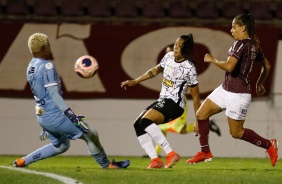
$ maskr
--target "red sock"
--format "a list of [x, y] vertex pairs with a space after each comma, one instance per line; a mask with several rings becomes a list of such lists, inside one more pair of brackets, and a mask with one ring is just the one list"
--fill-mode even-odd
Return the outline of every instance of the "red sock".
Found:
[[270, 141], [258, 135], [257, 133], [250, 129], [246, 129], [245, 127], [244, 131], [243, 136], [242, 134], [241, 140], [243, 140], [260, 147], [266, 149], [271, 146], [271, 145]]
[[201, 147], [201, 151], [206, 153], [210, 152], [208, 136], [209, 135], [210, 127], [209, 119], [205, 119], [207, 120], [198, 120], [199, 135], [199, 139]]

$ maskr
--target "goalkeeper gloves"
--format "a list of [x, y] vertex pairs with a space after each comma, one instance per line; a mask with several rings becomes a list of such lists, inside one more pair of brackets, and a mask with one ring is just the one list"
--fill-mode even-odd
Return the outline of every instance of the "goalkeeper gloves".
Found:
[[83, 116], [78, 116], [75, 114], [74, 113], [70, 108], [69, 108], [65, 110], [64, 113], [71, 121], [74, 125], [84, 133], [88, 133], [89, 131], [89, 129], [87, 125], [83, 120], [85, 120], [85, 117]]
[[43, 141], [47, 139], [48, 137], [48, 136], [47, 132], [43, 129], [41, 132], [39, 137], [41, 141]]

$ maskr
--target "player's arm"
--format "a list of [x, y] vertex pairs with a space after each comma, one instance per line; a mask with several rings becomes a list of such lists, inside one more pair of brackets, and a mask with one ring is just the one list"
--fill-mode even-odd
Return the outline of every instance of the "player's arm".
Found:
[[204, 57], [204, 61], [207, 62], [215, 64], [216, 66], [227, 72], [232, 72], [234, 69], [238, 61], [238, 59], [234, 57], [230, 56], [227, 59], [227, 61], [220, 61], [212, 56], [211, 54], [206, 54]]
[[163, 71], [163, 68], [159, 65], [156, 66], [150, 69], [145, 73], [139, 77], [133, 80], [128, 80], [121, 82], [121, 88], [127, 89], [126, 88], [126, 86], [134, 86], [139, 83], [143, 81], [147, 80], [156, 76]]
[[198, 85], [198, 84], [191, 87], [189, 87], [190, 91], [193, 101], [194, 110], [195, 114], [196, 114], [196, 113], [199, 108], [201, 104], [200, 98], [200, 94]]
[[88, 126], [82, 121], [86, 118], [83, 116], [77, 116], [67, 105], [64, 101], [62, 97], [58, 92], [59, 90], [57, 85], [55, 85], [53, 86], [47, 87], [47, 90], [53, 102], [59, 109], [63, 111], [65, 115], [69, 118], [74, 125], [82, 131], [82, 132], [87, 133], [89, 132], [89, 130]]
[[256, 84], [256, 92], [258, 96], [262, 96], [266, 91], [263, 85], [263, 84], [267, 77], [271, 68], [271, 66], [268, 60], [266, 59], [268, 58], [264, 58], [262, 62], [262, 67], [261, 72]]
[[[193, 101], [194, 110], [195, 114], [195, 116], [198, 109], [199, 109], [201, 104], [200, 97], [199, 87], [197, 83], [196, 85], [189, 87], [190, 91]], [[194, 125], [194, 128], [195, 136], [197, 136], [199, 132], [198, 126], [198, 122], [196, 121]]]

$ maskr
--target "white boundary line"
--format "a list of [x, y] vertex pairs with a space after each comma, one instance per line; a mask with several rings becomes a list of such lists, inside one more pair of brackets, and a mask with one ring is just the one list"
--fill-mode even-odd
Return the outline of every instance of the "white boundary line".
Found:
[[23, 168], [17, 168], [9, 166], [1, 166], [0, 164], [0, 168], [2, 168], [18, 171], [26, 173], [41, 175], [55, 179], [60, 181], [66, 184], [83, 184], [83, 183], [68, 177], [63, 176], [51, 173], [43, 172], [41, 172], [30, 170]]

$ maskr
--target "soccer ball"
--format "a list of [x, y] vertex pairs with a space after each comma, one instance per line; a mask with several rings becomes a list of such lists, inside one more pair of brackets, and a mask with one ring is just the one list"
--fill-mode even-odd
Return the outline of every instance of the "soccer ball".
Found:
[[75, 72], [81, 77], [84, 78], [90, 78], [94, 76], [97, 72], [99, 67], [98, 64], [97, 60], [93, 57], [88, 55], [83, 55], [85, 56], [82, 56], [76, 60], [74, 67]]

